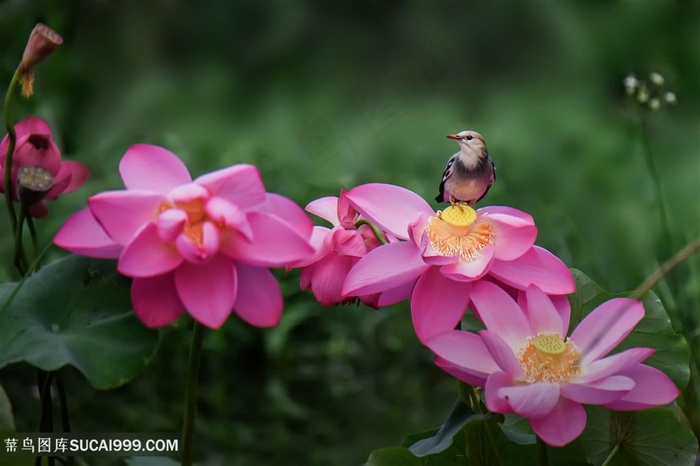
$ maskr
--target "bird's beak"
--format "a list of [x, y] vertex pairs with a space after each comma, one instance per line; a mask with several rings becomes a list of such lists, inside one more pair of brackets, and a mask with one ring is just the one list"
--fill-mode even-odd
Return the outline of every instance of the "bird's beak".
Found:
[[457, 140], [461, 138], [457, 135], [455, 134], [452, 134], [445, 136], [450, 139]]

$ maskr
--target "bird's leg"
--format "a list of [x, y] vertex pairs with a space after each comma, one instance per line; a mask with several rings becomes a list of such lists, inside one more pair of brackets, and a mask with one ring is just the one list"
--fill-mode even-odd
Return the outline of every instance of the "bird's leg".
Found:
[[454, 207], [458, 202], [458, 200], [452, 195], [450, 195], [449, 201], [451, 205], [452, 206]]

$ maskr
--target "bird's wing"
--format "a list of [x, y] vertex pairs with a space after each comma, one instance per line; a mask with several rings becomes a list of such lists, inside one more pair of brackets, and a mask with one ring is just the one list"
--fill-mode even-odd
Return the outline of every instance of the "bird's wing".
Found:
[[439, 195], [435, 198], [437, 202], [444, 202], [444, 192], [445, 182], [449, 179], [452, 174], [454, 164], [458, 157], [459, 153], [455, 153], [448, 161], [442, 177], [441, 182], [439, 186]]
[[493, 184], [495, 183], [496, 177], [496, 167], [492, 160], [489, 157], [489, 161], [491, 165], [491, 172], [492, 170], [490, 181], [488, 186], [482, 195], [476, 202], [478, 202], [485, 197], [488, 192]]

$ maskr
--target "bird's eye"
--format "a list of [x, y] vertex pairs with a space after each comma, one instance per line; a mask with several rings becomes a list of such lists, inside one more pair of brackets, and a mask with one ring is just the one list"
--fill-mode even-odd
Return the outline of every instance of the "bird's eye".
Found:
[[466, 137], [466, 140], [471, 141], [473, 138], [474, 137], [470, 135]]

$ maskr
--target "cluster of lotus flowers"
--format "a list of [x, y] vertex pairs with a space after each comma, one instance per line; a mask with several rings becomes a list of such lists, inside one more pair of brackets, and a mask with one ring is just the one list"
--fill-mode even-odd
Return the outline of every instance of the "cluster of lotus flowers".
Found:
[[[159, 146], [140, 144], [129, 147], [118, 167], [126, 189], [104, 192], [88, 198], [88, 207], [70, 216], [53, 240], [56, 245], [83, 256], [116, 259], [119, 273], [132, 278], [131, 296], [134, 310], [145, 326], [156, 327], [170, 324], [186, 311], [205, 327], [219, 328], [233, 312], [253, 326], [270, 327], [280, 322], [283, 304], [280, 288], [270, 268], [301, 269], [301, 288], [310, 290], [323, 306], [358, 300], [377, 308], [410, 299], [412, 318], [417, 338], [435, 354], [435, 364], [460, 380], [483, 389], [485, 403], [490, 412], [517, 413], [528, 420], [534, 432], [548, 444], [561, 447], [581, 435], [587, 421], [583, 404], [600, 405], [617, 410], [638, 410], [671, 403], [680, 393], [665, 373], [641, 363], [654, 352], [649, 348], [635, 348], [609, 355], [645, 315], [641, 302], [620, 297], [600, 305], [569, 334], [570, 306], [566, 295], [575, 292], [575, 281], [563, 261], [535, 244], [537, 229], [531, 215], [511, 207], [491, 206], [476, 209], [457, 203], [437, 212], [414, 191], [388, 184], [367, 184], [311, 202], [305, 210], [331, 223], [329, 227], [315, 226], [301, 207], [281, 195], [267, 192], [255, 166], [238, 164], [193, 179], [179, 157]], [[24, 166], [42, 167], [56, 178], [55, 188], [44, 199], [54, 199], [83, 185], [89, 172], [78, 162], [63, 162], [46, 123], [31, 117], [17, 124], [18, 138], [12, 176]], [[468, 307], [487, 329], [474, 333], [457, 329]], [[43, 202], [29, 212], [36, 217], [47, 214]], [[0, 147], [0, 169], [4, 170], [5, 140]]]

